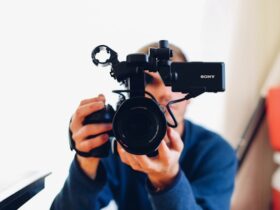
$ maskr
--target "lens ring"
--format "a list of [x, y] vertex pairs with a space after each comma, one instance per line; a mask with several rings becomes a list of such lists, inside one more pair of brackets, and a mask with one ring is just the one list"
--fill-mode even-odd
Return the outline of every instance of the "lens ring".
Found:
[[113, 121], [113, 130], [116, 138], [119, 143], [129, 152], [133, 154], [148, 154], [156, 150], [164, 136], [166, 132], [167, 127], [167, 123], [164, 114], [161, 110], [158, 104], [153, 100], [149, 98], [141, 97], [137, 97], [126, 100], [122, 104], [115, 114]]

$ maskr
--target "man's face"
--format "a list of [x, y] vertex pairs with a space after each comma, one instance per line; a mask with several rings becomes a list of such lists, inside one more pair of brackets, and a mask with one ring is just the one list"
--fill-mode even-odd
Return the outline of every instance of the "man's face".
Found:
[[[172, 93], [170, 85], [169, 87], [165, 86], [159, 74], [160, 73], [149, 72], [145, 72], [151, 76], [151, 80], [146, 86], [145, 90], [153, 95], [156, 99], [162, 106], [166, 107], [167, 103], [173, 100], [179, 99], [185, 96], [187, 94], [183, 94], [179, 92], [173, 92]], [[178, 123], [182, 123], [184, 119], [184, 115], [186, 111], [187, 106], [190, 102], [185, 100], [181, 102], [171, 105], [171, 109]], [[165, 115], [168, 121], [172, 124], [174, 124], [172, 119], [167, 110], [166, 109]], [[173, 61], [182, 61], [181, 59], [174, 57]]]

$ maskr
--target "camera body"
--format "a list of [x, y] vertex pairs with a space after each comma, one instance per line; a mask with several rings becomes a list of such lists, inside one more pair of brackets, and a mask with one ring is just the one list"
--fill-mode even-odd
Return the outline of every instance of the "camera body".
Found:
[[[92, 53], [92, 60], [95, 65], [102, 65], [104, 66], [111, 65], [111, 70], [110, 75], [119, 82], [125, 85], [126, 89], [112, 91], [121, 95], [115, 111], [111, 105], [106, 105], [104, 109], [97, 112], [93, 113], [86, 117], [83, 123], [84, 125], [92, 123], [112, 123], [114, 129], [109, 132], [110, 137], [115, 137], [116, 141], [119, 142], [126, 151], [133, 154], [153, 156], [157, 154], [157, 149], [167, 130], [167, 126], [176, 127], [177, 122], [169, 106], [172, 104], [195, 97], [205, 92], [219, 92], [225, 90], [225, 82], [224, 63], [218, 62], [213, 63], [193, 62], [171, 62], [172, 51], [168, 46], [168, 41], [162, 39], [159, 43], [159, 48], [150, 48], [149, 54], [131, 54], [127, 56], [126, 61], [118, 62], [117, 53], [110, 48], [104, 45], [97, 46]], [[186, 93], [184, 98], [169, 102], [166, 107], [175, 124], [167, 122], [164, 111], [152, 94], [145, 91], [145, 71], [158, 72], [166, 86], [171, 86], [172, 91]], [[88, 153], [80, 153], [76, 149], [72, 139], [71, 148], [85, 156], [103, 157], [107, 156], [110, 150], [111, 146], [115, 147], [115, 144], [109, 141], [98, 148], [94, 149]], [[99, 61], [95, 56], [103, 50], [111, 56], [105, 61]], [[126, 99], [123, 93], [128, 93], [128, 99]]]

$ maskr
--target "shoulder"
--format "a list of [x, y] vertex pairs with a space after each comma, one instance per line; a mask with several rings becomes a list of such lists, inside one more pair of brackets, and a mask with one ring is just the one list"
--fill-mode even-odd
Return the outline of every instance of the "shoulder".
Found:
[[194, 195], [202, 206], [215, 206], [219, 209], [229, 209], [230, 200], [234, 187], [234, 182], [236, 171], [236, 165], [237, 161], [234, 149], [230, 145], [222, 136], [201, 126], [195, 124], [189, 121], [185, 121], [186, 134], [184, 140], [185, 144], [183, 158], [181, 164], [181, 166], [191, 184]]
[[192, 159], [193, 165], [198, 167], [205, 166], [205, 170], [209, 170], [209, 167], [215, 169], [213, 168], [218, 168], [222, 169], [222, 168], [230, 166], [234, 168], [236, 167], [236, 155], [234, 150], [230, 144], [220, 135], [212, 131], [201, 126], [186, 120], [185, 123], [185, 127], [186, 133], [183, 140], [185, 144], [186, 149], [185, 153], [189, 155], [188, 159]]
[[196, 124], [190, 121], [186, 120], [185, 123], [185, 127], [186, 133], [184, 141], [187, 146], [196, 149], [208, 151], [208, 150], [215, 151], [227, 152], [231, 153], [235, 153], [231, 145], [220, 135], [206, 128]]

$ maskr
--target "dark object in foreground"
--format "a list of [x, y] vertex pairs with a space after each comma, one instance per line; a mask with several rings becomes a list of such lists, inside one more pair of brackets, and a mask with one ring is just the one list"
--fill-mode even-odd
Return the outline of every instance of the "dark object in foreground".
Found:
[[45, 185], [45, 178], [51, 173], [32, 171], [31, 170], [30, 172], [23, 174], [15, 179], [1, 180], [3, 185], [5, 182], [5, 186], [0, 186], [0, 209], [3, 210], [15, 210], [19, 208], [30, 199], [43, 189], [44, 189]]
[[[166, 132], [167, 126], [173, 127], [177, 127], [177, 122], [170, 108], [170, 105], [176, 103], [193, 98], [205, 92], [219, 92], [225, 90], [225, 80], [224, 63], [182, 62], [170, 62], [173, 52], [168, 46], [168, 42], [164, 40], [159, 42], [159, 48], [150, 48], [149, 54], [132, 54], [128, 55], [126, 61], [119, 62], [118, 57], [116, 52], [107, 46], [101, 45], [95, 48], [92, 53], [92, 60], [95, 65], [100, 64], [104, 66], [111, 65], [111, 70], [110, 75], [119, 82], [125, 84], [126, 90], [120, 90], [112, 91], [120, 95], [120, 99], [115, 110], [108, 104], [105, 109], [87, 116], [84, 121], [84, 125], [91, 123], [96, 123], [113, 122], [113, 131], [109, 132], [110, 137], [115, 137], [125, 150], [133, 154], [146, 155], [156, 154], [157, 147], [158, 147]], [[180, 99], [169, 102], [166, 108], [173, 120], [173, 123], [167, 122], [164, 112], [152, 94], [145, 90], [145, 71], [158, 72], [166, 86], [171, 86], [173, 92], [180, 92], [188, 94]], [[98, 148], [94, 149], [88, 153], [78, 151], [75, 147], [74, 141], [70, 138], [71, 149], [75, 149], [78, 154], [87, 157], [91, 156], [100, 157], [104, 157], [108, 155], [110, 147], [110, 141]], [[104, 61], [99, 61], [96, 57], [101, 51], [105, 51], [110, 57]], [[126, 99], [124, 93], [128, 93], [130, 98]]]

